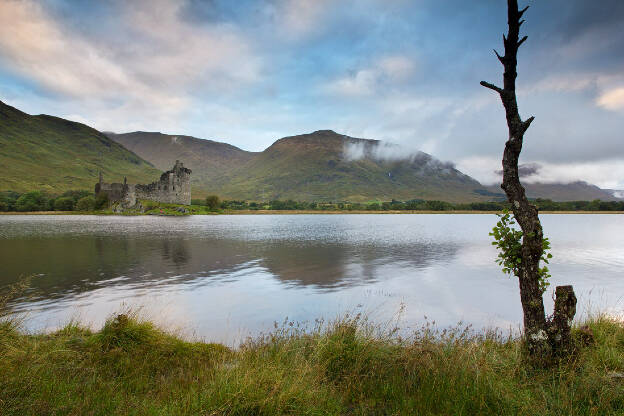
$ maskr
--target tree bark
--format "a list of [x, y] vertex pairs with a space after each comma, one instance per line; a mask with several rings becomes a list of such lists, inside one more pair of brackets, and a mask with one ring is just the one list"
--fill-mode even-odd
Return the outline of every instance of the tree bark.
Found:
[[[509, 135], [503, 154], [503, 181], [501, 187], [505, 192], [515, 217], [523, 232], [523, 238], [521, 252], [521, 261], [518, 274], [521, 299], [523, 310], [525, 337], [530, 355], [541, 355], [548, 354], [558, 346], [555, 340], [556, 334], [549, 330], [551, 321], [561, 322], [561, 319], [546, 320], [540, 284], [539, 264], [543, 251], [543, 232], [538, 213], [538, 209], [528, 201], [524, 188], [519, 181], [518, 162], [522, 148], [524, 135], [535, 117], [530, 117], [523, 121], [519, 114], [516, 95], [517, 61], [517, 53], [520, 46], [528, 37], [519, 38], [520, 27], [524, 21], [522, 17], [528, 7], [518, 10], [518, 0], [508, 0], [508, 34], [503, 36], [505, 52], [504, 56], [494, 51], [499, 60], [504, 65], [503, 88], [481, 80], [481, 85], [498, 92], [505, 109]], [[567, 324], [567, 338], [569, 341], [569, 323], [571, 319], [564, 319]], [[568, 287], [573, 297], [574, 293], [571, 286]], [[560, 293], [559, 287], [556, 294]]]

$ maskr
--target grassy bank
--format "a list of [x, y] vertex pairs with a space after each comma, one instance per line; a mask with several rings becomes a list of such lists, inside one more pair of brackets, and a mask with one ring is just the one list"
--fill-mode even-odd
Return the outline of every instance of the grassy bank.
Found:
[[596, 344], [582, 347], [569, 359], [544, 370], [526, 363], [520, 342], [492, 333], [476, 335], [460, 330], [436, 332], [430, 327], [424, 327], [408, 339], [401, 339], [394, 332], [371, 328], [356, 317], [302, 332], [288, 323], [271, 334], [249, 341], [235, 351], [218, 344], [184, 341], [132, 316], [122, 315], [110, 320], [96, 333], [72, 323], [52, 334], [24, 335], [11, 321], [0, 324], [0, 415], [86, 414], [103, 415], [121, 414], [196, 415], [389, 415], [452, 414], [533, 415], [620, 414], [624, 412], [624, 355], [624, 328], [621, 323], [602, 317], [587, 322], [594, 334]]

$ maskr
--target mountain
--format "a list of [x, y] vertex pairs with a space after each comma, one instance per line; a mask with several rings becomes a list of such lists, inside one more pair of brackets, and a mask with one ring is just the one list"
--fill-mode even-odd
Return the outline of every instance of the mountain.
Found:
[[[504, 197], [498, 186], [484, 187], [477, 181], [455, 169], [452, 164], [442, 162], [423, 152], [410, 153], [376, 140], [354, 138], [326, 130], [279, 139], [262, 152], [248, 152], [228, 144], [186, 136], [178, 136], [149, 132], [138, 132], [122, 134], [102, 133], [86, 125], [47, 115], [28, 115], [0, 101], [0, 189], [17, 191], [42, 190], [57, 193], [70, 189], [92, 189], [101, 170], [107, 181], [122, 181], [125, 175], [130, 183], [150, 183], [179, 159], [192, 169], [193, 198], [202, 198], [209, 194], [217, 194], [224, 198], [256, 200], [283, 199], [329, 201], [347, 200], [351, 201], [433, 199], [460, 202], [487, 200]], [[570, 184], [526, 184], [528, 196], [557, 200], [614, 200], [613, 193], [583, 182]]]
[[121, 182], [126, 175], [129, 182], [149, 183], [158, 178], [161, 172], [135, 154], [96, 130], [83, 124], [47, 115], [29, 115], [0, 101], [0, 190], [12, 190], [20, 192], [35, 190], [45, 190], [56, 194], [71, 189], [92, 189], [98, 178], [99, 171], [103, 172], [105, 180]]
[[377, 150], [383, 145], [378, 141], [348, 137], [329, 130], [322, 130], [311, 133], [279, 139], [263, 152], [253, 153], [222, 143], [188, 137], [139, 132], [108, 136], [157, 166], [169, 160], [179, 159], [192, 169], [195, 180], [193, 196], [198, 197], [214, 193], [226, 198], [259, 200], [278, 199], [313, 200], [344, 200], [357, 201], [401, 199], [438, 199], [456, 202], [489, 199], [482, 193], [487, 193], [477, 181], [424, 153], [409, 155], [401, 160], [391, 156], [387, 158]]
[[[354, 138], [338, 134], [330, 130], [323, 130], [308, 134], [282, 138], [253, 158], [237, 172], [224, 187], [223, 191], [238, 198], [248, 195], [255, 199], [262, 199], [263, 195], [281, 199], [318, 200], [343, 200], [356, 201], [402, 199], [439, 199], [451, 201], [466, 201], [483, 199], [473, 191], [481, 186], [477, 181], [423, 153], [416, 154], [404, 160], [386, 158], [376, 152], [380, 145], [379, 141]], [[355, 157], [348, 153], [359, 153]]]
[[[156, 132], [138, 132], [119, 134], [106, 132], [107, 137], [122, 145], [129, 150], [149, 161], [157, 168], [165, 171], [171, 168], [173, 161], [178, 160], [182, 161], [184, 165], [192, 170], [191, 183], [194, 191], [202, 191], [202, 196], [211, 189], [220, 189], [227, 180], [228, 174], [253, 158], [255, 153], [242, 150], [229, 144], [182, 135], [169, 135]], [[192, 192], [196, 196], [197, 192]]]
[[[528, 198], [537, 198], [550, 199], [554, 201], [575, 201], [584, 200], [589, 201], [599, 199], [605, 201], [616, 201], [621, 199], [616, 197], [612, 191], [603, 189], [583, 181], [576, 181], [574, 182], [565, 184], [561, 183], [527, 183], [523, 182], [526, 192]], [[498, 185], [487, 186], [487, 190], [493, 193], [499, 193], [501, 197], [504, 197], [503, 192]]]

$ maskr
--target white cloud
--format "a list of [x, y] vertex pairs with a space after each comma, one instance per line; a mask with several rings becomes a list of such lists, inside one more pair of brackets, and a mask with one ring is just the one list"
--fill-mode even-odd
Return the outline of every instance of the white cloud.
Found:
[[372, 95], [375, 91], [377, 81], [379, 75], [377, 71], [369, 69], [364, 69], [356, 72], [351, 76], [344, 77], [331, 82], [326, 86], [326, 90], [331, 93], [334, 94], [347, 97], [359, 97]]
[[352, 161], [367, 158], [386, 161], [411, 160], [418, 156], [422, 155], [422, 152], [402, 146], [387, 142], [381, 141], [380, 142], [366, 143], [345, 143], [343, 151], [346, 159]]
[[599, 107], [607, 110], [616, 111], [624, 109], [624, 87], [620, 86], [624, 83], [624, 76], [618, 73], [614, 74], [598, 73], [587, 72], [583, 73], [576, 73], [559, 74], [545, 77], [534, 83], [523, 84], [519, 91], [519, 95], [526, 96], [537, 93], [550, 92], [562, 93], [571, 92], [589, 92], [597, 95], [594, 102]]
[[78, 38], [74, 38], [48, 17], [40, 4], [26, 1], [9, 1], [0, 2], [0, 56], [4, 57], [6, 62], [16, 70], [33, 78], [49, 89], [75, 96], [98, 93], [108, 96], [111, 90], [126, 88], [131, 82], [127, 75], [115, 64], [89, 44]]
[[539, 163], [543, 165], [538, 175], [532, 175], [527, 181], [531, 182], [556, 183], [567, 183], [582, 180], [606, 189], [617, 189], [624, 186], [624, 160], [604, 160], [602, 161], [552, 164]]
[[[605, 189], [624, 189], [624, 160], [600, 160], [602, 161], [559, 163], [551, 163], [540, 161], [531, 162], [539, 166], [537, 172], [521, 179], [524, 183], [570, 183], [578, 181], [584, 181], [598, 186]], [[499, 172], [502, 168], [501, 158], [489, 157], [469, 157], [458, 160], [457, 169], [473, 177], [485, 185], [498, 184], [502, 180]]]
[[488, 157], [482, 156], [475, 156], [460, 159], [456, 165], [458, 170], [472, 177], [485, 185], [490, 185], [500, 183], [500, 176], [495, 172], [501, 169], [501, 158]]
[[540, 79], [536, 82], [523, 83], [518, 88], [518, 95], [527, 95], [547, 91], [560, 92], [569, 91], [576, 92], [596, 87], [599, 82], [603, 81], [603, 77], [598, 74], [588, 73], [569, 73], [567, 74], [562, 74], [550, 75]]
[[415, 66], [414, 62], [410, 59], [404, 56], [399, 55], [397, 56], [389, 56], [380, 59], [378, 63], [379, 68], [384, 75], [394, 80], [399, 81], [405, 80], [414, 72]]
[[245, 37], [232, 25], [194, 25], [180, 19], [180, 3], [162, 0], [125, 2], [118, 4], [123, 42], [115, 41], [115, 36], [93, 39], [86, 33], [75, 33], [44, 8], [45, 3], [26, 0], [22, 1], [0, 1], [0, 61], [7, 68], [31, 80], [48, 90], [63, 96], [63, 101], [83, 102], [82, 107], [91, 109], [91, 119], [80, 119], [100, 127], [119, 130], [128, 130], [139, 121], [170, 119], [188, 110], [193, 105], [193, 95], [204, 91], [221, 93], [242, 88], [258, 80], [261, 67], [260, 59], [254, 55]]
[[384, 90], [403, 83], [408, 80], [413, 73], [415, 68], [414, 62], [406, 56], [396, 55], [398, 56], [387, 56], [379, 58], [369, 67], [358, 70], [347, 76], [333, 80], [325, 86], [325, 91], [333, 95], [348, 97], [357, 97], [370, 96], [374, 94], [380, 94]]
[[624, 110], [624, 86], [619, 88], [615, 88], [603, 93], [598, 97], [596, 102], [598, 106], [610, 110], [615, 111], [620, 110]]
[[285, 30], [287, 34], [291, 39], [298, 38], [308, 35], [316, 29], [319, 29], [319, 20], [322, 18], [327, 7], [331, 2], [328, 0], [282, 0], [279, 4], [277, 12], [279, 19], [279, 23]]

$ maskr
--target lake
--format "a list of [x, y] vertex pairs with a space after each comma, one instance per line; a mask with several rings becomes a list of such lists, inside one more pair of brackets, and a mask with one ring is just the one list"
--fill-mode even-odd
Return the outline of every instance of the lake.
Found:
[[[23, 276], [34, 275], [29, 290], [9, 306], [23, 316], [26, 330], [52, 330], [75, 318], [98, 329], [110, 314], [132, 308], [161, 325], [191, 336], [234, 345], [248, 336], [271, 330], [275, 322], [291, 321], [313, 324], [316, 318], [330, 320], [346, 313], [364, 313], [372, 321], [384, 323], [397, 321], [406, 333], [428, 321], [443, 326], [467, 323], [477, 329], [496, 327], [506, 331], [520, 328], [522, 318], [517, 279], [503, 274], [495, 263], [496, 253], [488, 233], [497, 221], [496, 215], [403, 214], [399, 215], [232, 215], [168, 217], [0, 215], [0, 286], [6, 286]], [[551, 289], [560, 284], [573, 284], [579, 300], [579, 315], [599, 311], [620, 315], [624, 309], [624, 215], [541, 215], [545, 233], [552, 242]], [[547, 311], [552, 311], [552, 289], [545, 296]]]

